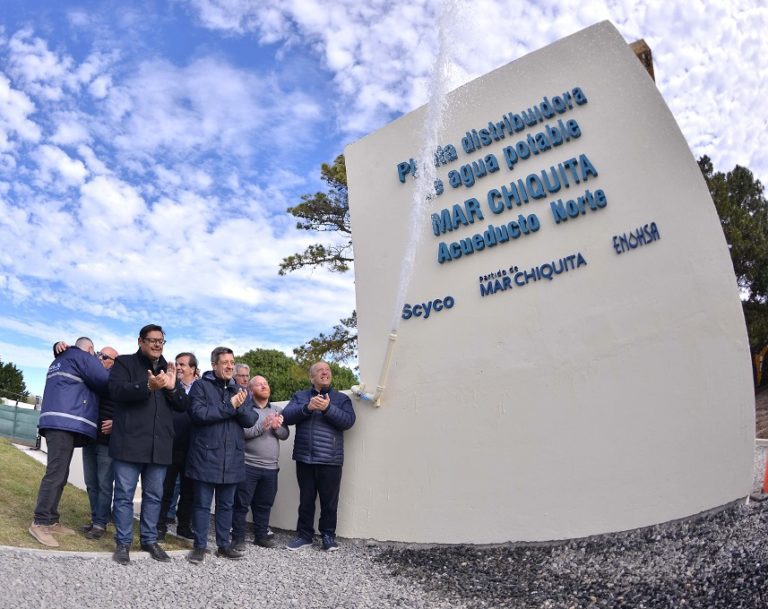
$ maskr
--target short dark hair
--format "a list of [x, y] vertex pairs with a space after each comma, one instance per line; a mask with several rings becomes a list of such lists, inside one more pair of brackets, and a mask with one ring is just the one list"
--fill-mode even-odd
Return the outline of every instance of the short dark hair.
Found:
[[82, 349], [87, 350], [88, 346], [93, 346], [93, 341], [88, 337], [83, 336], [76, 339], [75, 346]]
[[220, 346], [212, 350], [211, 357], [211, 364], [214, 365], [218, 362], [220, 355], [225, 354], [230, 354], [234, 355], [234, 352], [229, 348]]
[[148, 324], [141, 328], [139, 336], [141, 339], [145, 339], [149, 332], [156, 331], [161, 332], [165, 337], [165, 333], [160, 325], [152, 324]]
[[189, 365], [197, 371], [198, 367], [198, 361], [196, 357], [193, 353], [189, 352], [182, 352], [176, 355], [175, 360], [176, 360], [180, 357], [188, 357], [189, 361]]

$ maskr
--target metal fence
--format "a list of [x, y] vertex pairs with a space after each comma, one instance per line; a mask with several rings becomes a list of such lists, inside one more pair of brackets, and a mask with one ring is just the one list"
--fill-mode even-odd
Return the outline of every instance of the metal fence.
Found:
[[0, 436], [9, 438], [16, 443], [31, 446], [37, 446], [38, 436], [37, 427], [40, 411], [30, 408], [19, 407], [4, 405], [0, 405]]

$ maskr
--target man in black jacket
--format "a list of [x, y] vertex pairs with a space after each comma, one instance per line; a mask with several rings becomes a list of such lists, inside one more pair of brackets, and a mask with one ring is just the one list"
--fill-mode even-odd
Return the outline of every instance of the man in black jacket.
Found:
[[141, 328], [138, 340], [139, 349], [135, 354], [119, 356], [112, 367], [109, 382], [109, 394], [114, 403], [113, 424], [110, 448], [115, 478], [113, 514], [116, 530], [114, 560], [122, 565], [130, 562], [129, 551], [133, 535], [133, 498], [140, 475], [142, 482], [140, 529], [141, 549], [149, 553], [156, 560], [165, 562], [171, 559], [157, 544], [157, 529], [166, 468], [171, 463], [174, 433], [173, 410], [182, 412], [188, 409], [189, 398], [176, 377], [174, 364], [166, 362], [162, 355], [165, 335], [160, 326], [151, 324]]

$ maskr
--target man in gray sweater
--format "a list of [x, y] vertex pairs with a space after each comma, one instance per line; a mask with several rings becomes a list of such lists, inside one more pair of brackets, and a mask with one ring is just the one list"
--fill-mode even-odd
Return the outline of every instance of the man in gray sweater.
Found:
[[254, 543], [260, 547], [269, 548], [275, 547], [275, 542], [268, 535], [269, 516], [277, 493], [279, 446], [279, 441], [288, 439], [289, 429], [284, 423], [280, 409], [269, 402], [271, 391], [267, 380], [262, 376], [255, 376], [248, 382], [248, 389], [253, 397], [254, 409], [259, 416], [255, 426], [244, 430], [246, 439], [245, 450], [246, 480], [238, 484], [235, 497], [232, 527], [232, 546], [239, 551], [245, 550], [246, 526], [246, 518], [249, 508], [253, 511]]

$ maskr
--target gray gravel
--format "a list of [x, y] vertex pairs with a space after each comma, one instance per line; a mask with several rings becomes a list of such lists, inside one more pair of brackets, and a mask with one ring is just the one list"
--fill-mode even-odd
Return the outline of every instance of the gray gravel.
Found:
[[640, 530], [548, 545], [527, 546], [511, 545], [483, 548], [463, 546], [427, 549], [389, 548], [379, 553], [374, 562], [387, 564], [392, 575], [410, 579], [458, 607], [563, 608], [668, 608], [687, 607], [707, 609], [768, 608], [768, 502], [748, 504], [740, 503], [719, 512], [688, 521], [654, 526]]
[[[295, 553], [282, 548], [267, 550], [251, 545], [244, 560], [230, 561], [210, 555], [197, 567], [184, 560], [184, 552], [174, 552], [171, 563], [156, 563], [142, 553], [132, 553], [132, 563], [125, 567], [113, 563], [109, 555], [88, 555], [0, 548], [0, 605], [3, 609], [132, 607], [137, 608], [357, 608], [458, 608], [493, 607], [558, 609], [565, 608], [757, 608], [768, 607], [768, 503], [735, 504], [719, 512], [684, 522], [664, 524], [635, 531], [549, 545], [451, 546], [417, 548], [400, 545], [376, 545], [354, 540], [340, 540], [341, 550], [327, 555], [316, 546]], [[278, 531], [275, 536], [282, 544], [290, 540], [290, 533]]]
[[[420, 589], [405, 581], [390, 577], [385, 564], [372, 561], [377, 552], [361, 542], [341, 541], [341, 550], [328, 554], [319, 549], [319, 545], [296, 552], [282, 548], [266, 549], [249, 546], [245, 559], [232, 561], [209, 554], [202, 565], [192, 565], [184, 559], [185, 551], [171, 552], [171, 563], [157, 563], [141, 552], [131, 552], [131, 563], [125, 567], [114, 563], [110, 554], [82, 554], [0, 548], [0, 607], [7, 609], [23, 608], [74, 609], [120, 607], [164, 609], [199, 608], [332, 608], [433, 607], [446, 608], [456, 606], [440, 600], [438, 594]], [[285, 532], [276, 532], [276, 539], [286, 544], [293, 537]]]

